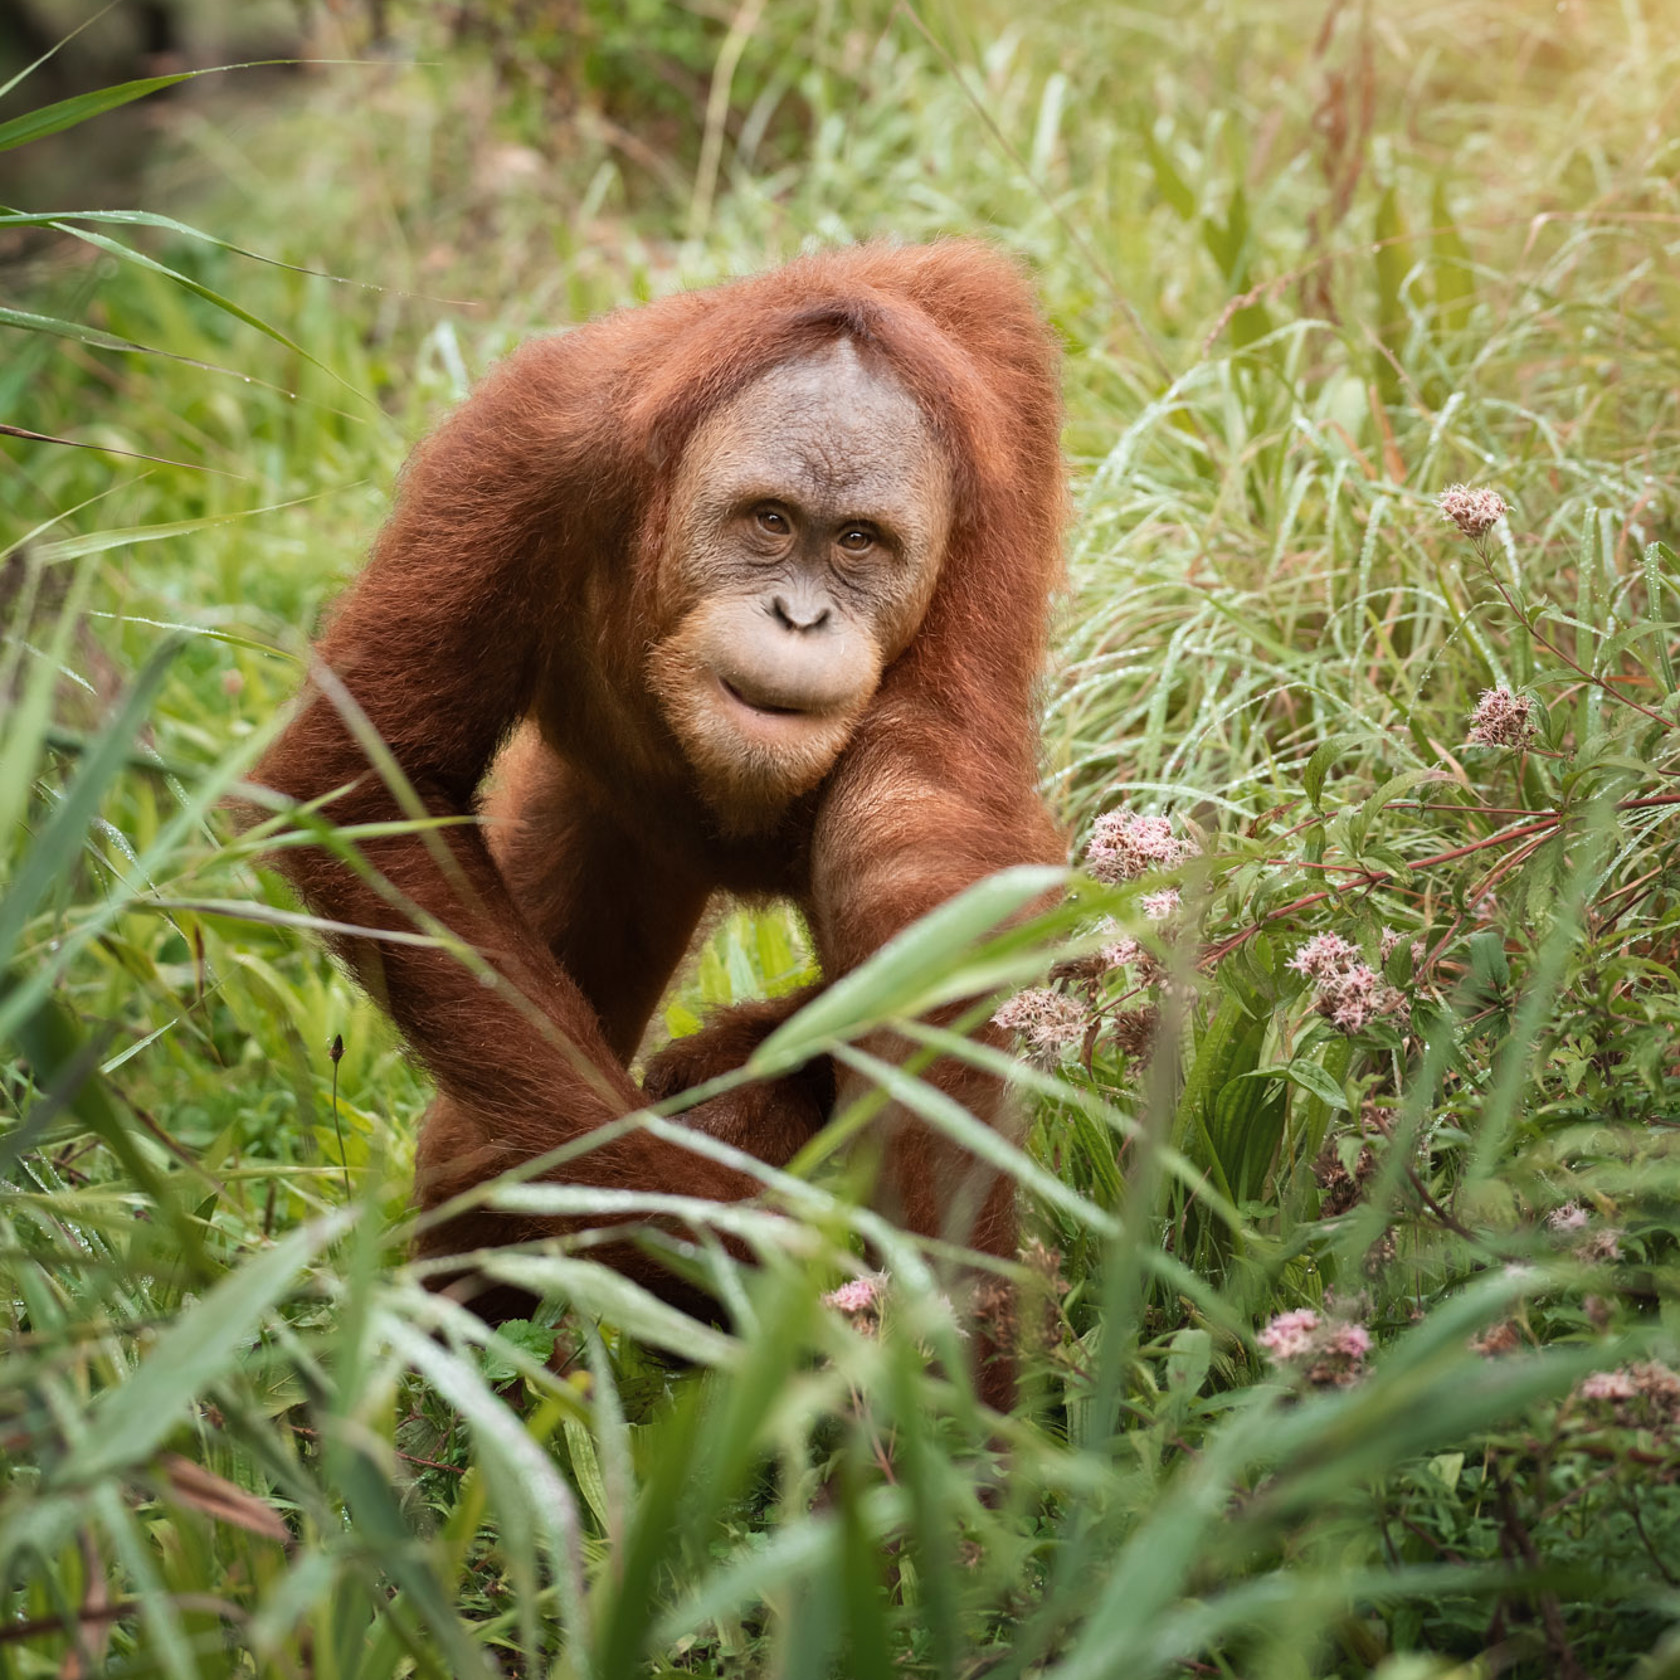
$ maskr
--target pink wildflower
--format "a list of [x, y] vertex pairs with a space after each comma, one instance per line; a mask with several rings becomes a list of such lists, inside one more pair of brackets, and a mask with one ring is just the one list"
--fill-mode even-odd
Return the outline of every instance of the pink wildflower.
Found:
[[1575, 1399], [1608, 1405], [1611, 1420], [1621, 1427], [1652, 1431], [1661, 1444], [1672, 1440], [1680, 1426], [1680, 1375], [1661, 1362], [1653, 1360], [1590, 1375], [1575, 1389]]
[[1105, 918], [1097, 931], [1103, 933], [1113, 932], [1117, 937], [1099, 948], [1098, 956], [1104, 971], [1129, 967], [1146, 954], [1137, 940], [1120, 933], [1116, 924], [1110, 919]]
[[1539, 731], [1531, 700], [1501, 685], [1483, 691], [1471, 717], [1468, 744], [1498, 748], [1519, 748], [1528, 744]]
[[1053, 1066], [1064, 1048], [1079, 1041], [1088, 1029], [1089, 1019], [1086, 1009], [1075, 999], [1062, 992], [1045, 989], [1027, 989], [1005, 1002], [992, 1017], [994, 1024], [1022, 1038], [1030, 1059], [1042, 1066]]
[[823, 1304], [850, 1315], [877, 1314], [887, 1281], [887, 1274], [878, 1272], [851, 1280], [823, 1296]]
[[1612, 1262], [1621, 1259], [1618, 1231], [1606, 1229], [1595, 1233], [1576, 1245], [1574, 1251], [1577, 1257], [1588, 1262]]
[[1325, 1342], [1326, 1351], [1344, 1356], [1355, 1361], [1362, 1361], [1371, 1350], [1372, 1342], [1368, 1331], [1361, 1323], [1346, 1323], [1334, 1328]]
[[1634, 1365], [1630, 1374], [1637, 1392], [1669, 1410], [1676, 1418], [1680, 1418], [1680, 1375], [1661, 1362], [1653, 1360]]
[[1322, 933], [1314, 936], [1301, 945], [1286, 966], [1316, 981], [1323, 981], [1343, 972], [1358, 956], [1357, 948], [1334, 933]]
[[1381, 985], [1380, 978], [1367, 964], [1358, 963], [1337, 980], [1322, 987], [1317, 1005], [1320, 1012], [1342, 1031], [1351, 1034], [1362, 1030], [1373, 1018], [1396, 1009], [1403, 1000], [1396, 990]]
[[1315, 981], [1315, 1009], [1344, 1033], [1352, 1034], [1361, 1030], [1376, 1016], [1394, 1011], [1404, 1001], [1399, 992], [1385, 985], [1376, 971], [1360, 959], [1357, 947], [1334, 933], [1321, 933], [1303, 943], [1287, 966]]
[[1194, 848], [1174, 834], [1170, 821], [1162, 816], [1111, 812], [1097, 818], [1086, 852], [1086, 866], [1093, 878], [1111, 885], [1137, 878], [1156, 868], [1169, 868], [1183, 861]]
[[1313, 1351], [1315, 1346], [1315, 1335], [1321, 1324], [1320, 1316], [1312, 1309], [1302, 1308], [1276, 1315], [1256, 1337], [1257, 1343], [1277, 1362], [1284, 1363], [1297, 1359]]
[[1313, 1309], [1298, 1309], [1275, 1316], [1255, 1338], [1276, 1364], [1301, 1367], [1309, 1383], [1319, 1386], [1347, 1386], [1357, 1380], [1373, 1343], [1366, 1326], [1352, 1319], [1323, 1320]]
[[[1163, 982], [1166, 977], [1165, 970], [1157, 957], [1134, 938], [1121, 934], [1113, 940], [1099, 948], [1098, 956], [1102, 969], [1108, 971], [1130, 968], [1135, 970], [1138, 981], [1144, 986], [1154, 986]], [[1113, 930], [1118, 935], [1118, 927], [1109, 918], [1099, 931]]]
[[1152, 921], [1163, 921], [1168, 919], [1181, 908], [1181, 896], [1178, 889], [1171, 887], [1143, 895], [1139, 901], [1145, 917]]
[[1489, 489], [1475, 489], [1461, 483], [1450, 486], [1438, 495], [1437, 504], [1443, 516], [1457, 527], [1465, 537], [1478, 541], [1508, 513], [1508, 506], [1496, 491]]
[[1593, 1373], [1580, 1383], [1576, 1392], [1580, 1398], [1590, 1400], [1615, 1400], [1632, 1399], [1636, 1391], [1631, 1375], [1625, 1368], [1614, 1371]]
[[1578, 1231], [1586, 1227], [1590, 1219], [1589, 1212], [1578, 1203], [1572, 1201], [1551, 1211], [1547, 1216], [1547, 1225], [1555, 1231], [1562, 1232]]

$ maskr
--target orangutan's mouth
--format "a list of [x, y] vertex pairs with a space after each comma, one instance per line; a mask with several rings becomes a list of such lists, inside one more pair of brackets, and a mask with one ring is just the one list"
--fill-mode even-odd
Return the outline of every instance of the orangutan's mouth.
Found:
[[725, 678], [719, 677], [720, 685], [731, 699], [748, 710], [762, 715], [778, 717], [797, 717], [806, 715], [802, 708], [772, 704], [759, 700], [751, 699]]

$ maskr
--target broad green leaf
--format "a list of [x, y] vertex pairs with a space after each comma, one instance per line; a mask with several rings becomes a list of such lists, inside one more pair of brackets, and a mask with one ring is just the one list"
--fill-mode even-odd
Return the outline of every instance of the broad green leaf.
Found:
[[1377, 293], [1376, 332], [1382, 349], [1373, 349], [1371, 360], [1375, 385], [1384, 405], [1393, 406], [1402, 400], [1402, 384], [1394, 363], [1404, 359], [1408, 323], [1402, 289], [1414, 258], [1395, 186], [1383, 189], [1377, 204], [1373, 230], [1375, 238], [1374, 261]]
[[1303, 788], [1308, 799], [1315, 808], [1321, 809], [1321, 793], [1330, 768], [1350, 745], [1362, 744], [1362, 738], [1344, 733], [1331, 735], [1315, 746], [1303, 774]]
[[1310, 1059], [1297, 1057], [1280, 1069], [1284, 1077], [1333, 1109], [1347, 1110], [1350, 1106], [1341, 1084], [1320, 1064]]
[[1371, 828], [1376, 819], [1391, 803], [1424, 784], [1443, 780], [1442, 772], [1431, 768], [1407, 770], [1388, 779], [1365, 801], [1351, 820], [1349, 827], [1351, 843], [1356, 856], [1363, 853]]
[[1463, 333], [1469, 326], [1475, 294], [1475, 281], [1468, 248], [1451, 216], [1447, 201], [1445, 180], [1438, 178], [1432, 193], [1430, 238], [1437, 326], [1442, 335], [1455, 336]]

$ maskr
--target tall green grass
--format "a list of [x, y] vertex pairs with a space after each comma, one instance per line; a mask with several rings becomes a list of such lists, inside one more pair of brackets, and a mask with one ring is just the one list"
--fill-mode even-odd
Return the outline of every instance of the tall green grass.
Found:
[[[743, 99], [694, 150], [620, 132], [587, 107], [564, 132], [493, 131], [505, 73], [419, 28], [428, 61], [325, 72], [274, 104], [183, 103], [150, 176], [151, 223], [52, 215], [0, 313], [0, 422], [66, 442], [9, 441], [0, 601], [0, 1252], [12, 1320], [1, 1369], [0, 1662], [7, 1674], [732, 1675], [1642, 1675], [1680, 1674], [1680, 1405], [1660, 1373], [1680, 1364], [1674, 835], [1677, 458], [1675, 19], [1659, 5], [1332, 9], [1231, 5], [942, 12], [769, 8], [754, 23]], [[522, 334], [846, 238], [981, 232], [1027, 259], [1064, 342], [1076, 514], [1063, 628], [1045, 689], [1046, 785], [1081, 852], [1101, 812], [1166, 813], [1193, 855], [1119, 886], [1073, 875], [1068, 909], [1000, 936], [1040, 878], [988, 882], [795, 1020], [758, 1072], [891, 1020], [932, 1047], [916, 1018], [934, 998], [1052, 985], [1079, 1033], [1012, 1066], [1030, 1124], [1016, 1149], [912, 1082], [894, 1093], [1003, 1160], [1020, 1182], [1032, 1239], [1017, 1272], [1025, 1380], [1013, 1417], [985, 1414], [967, 1383], [954, 1253], [904, 1237], [866, 1208], [867, 1114], [854, 1114], [749, 1209], [688, 1211], [760, 1255], [745, 1269], [717, 1241], [686, 1252], [731, 1308], [721, 1329], [671, 1313], [570, 1246], [503, 1258], [545, 1308], [498, 1336], [426, 1289], [405, 1252], [413, 1128], [427, 1095], [376, 1012], [320, 955], [295, 907], [219, 813], [283, 712], [315, 614], [358, 563], [408, 442]], [[666, 1023], [807, 977], [801, 934], [784, 916], [732, 913], [679, 984]], [[1291, 959], [1317, 933], [1345, 938], [1392, 994], [1358, 1032], [1338, 1031]], [[1459, 479], [1497, 487], [1511, 512], [1478, 544], [1441, 518], [1436, 494]], [[1499, 686], [1532, 702], [1526, 747], [1470, 744], [1477, 696]], [[1301, 1309], [1322, 1320], [1313, 1353], [1274, 1359], [1256, 1333]], [[822, 1296], [877, 1263], [891, 1276], [876, 1310], [848, 1315]], [[485, 1194], [575, 1212], [576, 1192], [510, 1183]], [[1091, 953], [1126, 935], [1156, 959], [1101, 972]], [[1140, 900], [1172, 884], [1182, 905], [1157, 922]], [[1369, 1353], [1326, 1352], [1334, 1329], [1368, 1335]], [[539, 171], [504, 143], [553, 142]]]

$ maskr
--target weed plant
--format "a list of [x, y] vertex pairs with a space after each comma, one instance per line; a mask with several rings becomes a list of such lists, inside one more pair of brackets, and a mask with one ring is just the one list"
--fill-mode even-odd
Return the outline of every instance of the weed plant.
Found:
[[[34, 203], [0, 215], [12, 260], [0, 324], [0, 508], [0, 1259], [10, 1334], [0, 1353], [0, 1674], [26, 1676], [885, 1676], [1669, 1676], [1680, 1674], [1680, 1058], [1676, 1049], [1680, 384], [1680, 49], [1671, 6], [1271, 3], [897, 10], [859, 3], [673, 13], [538, 123], [529, 99], [554, 48], [515, 5], [458, 39], [429, 7], [389, 8], [399, 48], [248, 106], [228, 78], [170, 106], [140, 214]], [[1001, 875], [924, 922], [789, 1023], [748, 1073], [827, 1050], [880, 1086], [748, 1207], [687, 1212], [760, 1256], [744, 1269], [713, 1239], [673, 1253], [729, 1306], [724, 1327], [693, 1322], [594, 1264], [584, 1240], [507, 1253], [494, 1264], [545, 1301], [533, 1318], [491, 1334], [406, 1260], [413, 1135], [427, 1092], [376, 1012], [329, 963], [259, 852], [324, 839], [283, 812], [241, 839], [222, 815], [297, 687], [308, 628], [365, 550], [406, 447], [491, 359], [531, 331], [772, 263], [813, 242], [980, 232], [1028, 262], [1065, 344], [1075, 520], [1058, 660], [1045, 685], [1046, 785], [1073, 839], [1065, 908], [1000, 933], [1046, 875]], [[887, 1093], [1012, 1171], [1029, 1219], [1011, 1322], [1026, 1377], [1012, 1416], [984, 1413], [965, 1374], [956, 1251], [906, 1238], [867, 1210], [870, 1121]], [[726, 914], [671, 999], [665, 1025], [810, 977], [802, 931], [784, 914]], [[1008, 1142], [851, 1046], [878, 1024], [1008, 1070], [1028, 1123]], [[0, 148], [60, 146], [138, 87], [39, 112], [26, 78], [5, 88]], [[671, 66], [706, 88], [699, 136], [635, 131], [633, 90]], [[982, 996], [1021, 1037], [1012, 1062], [917, 1024], [936, 1000]], [[531, 1182], [486, 1187], [509, 1205], [588, 1211], [589, 1196]]]

